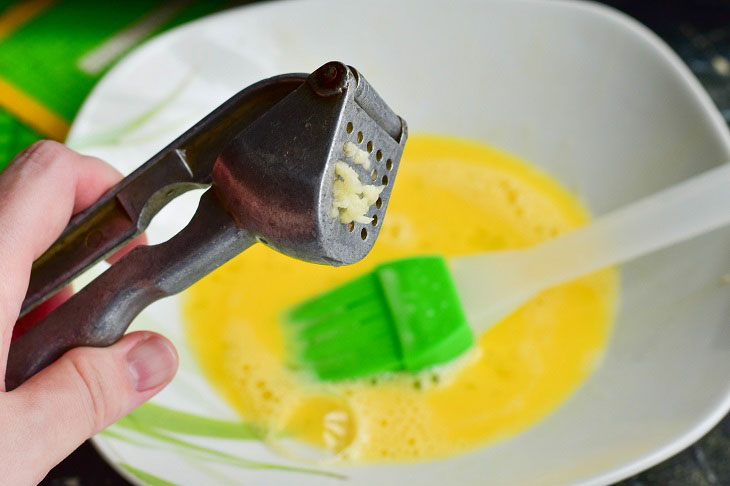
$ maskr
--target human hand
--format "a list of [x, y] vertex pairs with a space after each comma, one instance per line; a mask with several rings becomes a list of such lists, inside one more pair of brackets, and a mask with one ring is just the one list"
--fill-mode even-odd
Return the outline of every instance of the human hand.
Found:
[[[0, 434], [0, 484], [36, 484], [53, 467], [84, 441], [125, 415], [157, 393], [169, 383], [177, 370], [177, 355], [173, 346], [166, 338], [151, 332], [133, 332], [108, 348], [75, 348], [11, 392], [5, 392], [4, 381], [8, 351], [15, 327], [18, 334], [70, 295], [70, 290], [63, 290], [15, 326], [27, 288], [32, 264], [59, 236], [73, 215], [89, 206], [121, 178], [119, 173], [99, 159], [81, 155], [56, 142], [42, 141], [19, 154], [0, 176], [0, 297]], [[114, 258], [129, 250], [127, 245]]]

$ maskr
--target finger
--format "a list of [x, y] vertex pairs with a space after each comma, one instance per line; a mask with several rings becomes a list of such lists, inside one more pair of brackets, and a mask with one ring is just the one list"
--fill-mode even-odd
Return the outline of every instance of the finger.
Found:
[[87, 439], [125, 415], [157, 393], [169, 383], [177, 370], [178, 358], [173, 345], [162, 336], [149, 332], [134, 332], [108, 348], [75, 348], [15, 390], [0, 396], [0, 405], [5, 402], [3, 413], [12, 415], [9, 432], [6, 428], [3, 432], [17, 438], [16, 449], [24, 451], [21, 464], [14, 467], [26, 469], [38, 468], [46, 472]]
[[[34, 258], [38, 257], [56, 238], [65, 227], [71, 215], [83, 210], [95, 202], [100, 196], [121, 179], [121, 174], [115, 169], [98, 158], [82, 155], [57, 142], [44, 140], [34, 144], [16, 157], [0, 176], [0, 188], [3, 192], [3, 212], [0, 223], [24, 221], [25, 234], [37, 235], [29, 245], [25, 241], [23, 246], [32, 251]], [[33, 220], [28, 216], [36, 216]]]
[[32, 262], [46, 250], [66, 226], [72, 214], [88, 206], [119, 179], [119, 173], [109, 165], [95, 158], [81, 155], [56, 142], [43, 141], [35, 144], [17, 156], [0, 176], [0, 192], [3, 196], [3, 205], [0, 214], [0, 255], [13, 255], [13, 258], [3, 258], [0, 267], [3, 272], [5, 285], [0, 286], [0, 304], [4, 312], [2, 324], [14, 324], [25, 291]]
[[0, 269], [4, 278], [0, 282], [0, 371], [3, 370], [12, 329], [17, 317], [27, 286], [32, 262], [45, 251], [64, 229], [73, 213], [87, 207], [119, 179], [119, 173], [109, 165], [95, 158], [81, 155], [56, 142], [44, 141], [35, 144], [18, 155], [0, 176], [0, 193], [4, 197], [0, 218]]

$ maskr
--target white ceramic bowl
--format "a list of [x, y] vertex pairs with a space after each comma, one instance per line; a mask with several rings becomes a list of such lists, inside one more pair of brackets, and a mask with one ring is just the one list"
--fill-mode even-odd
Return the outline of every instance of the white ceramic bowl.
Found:
[[[650, 31], [615, 11], [591, 3], [527, 0], [437, 2], [424, 0], [352, 2], [341, 0], [269, 3], [233, 10], [190, 24], [153, 39], [116, 66], [94, 90], [78, 116], [69, 139], [70, 145], [106, 158], [127, 173], [238, 89], [264, 77], [284, 72], [311, 71], [326, 60], [339, 59], [356, 66], [409, 123], [412, 132], [448, 133], [481, 140], [538, 164], [583, 197], [597, 215], [730, 159], [730, 138], [723, 121], [702, 88], [673, 53]], [[730, 272], [730, 230], [724, 229], [624, 266], [621, 311], [603, 365], [573, 397], [547, 419], [515, 437], [455, 458], [420, 464], [356, 467], [337, 470], [348, 477], [344, 481], [315, 475], [257, 469], [116, 426], [94, 440], [97, 446], [122, 472], [135, 481], [155, 482], [151, 475], [180, 484], [404, 484], [603, 484], [618, 480], [669, 457], [696, 440], [726, 413], [730, 405], [730, 287], [721, 279]], [[160, 329], [178, 343], [184, 364], [181, 374], [155, 402], [207, 416], [235, 419], [230, 409], [216, 398], [196, 368], [180, 332], [176, 298], [152, 306], [135, 325]], [[257, 441], [215, 439], [177, 434], [176, 439], [251, 459], [291, 465]], [[163, 240], [184, 224], [196, 203], [192, 195], [177, 203], [154, 221], [149, 233], [153, 241]]]

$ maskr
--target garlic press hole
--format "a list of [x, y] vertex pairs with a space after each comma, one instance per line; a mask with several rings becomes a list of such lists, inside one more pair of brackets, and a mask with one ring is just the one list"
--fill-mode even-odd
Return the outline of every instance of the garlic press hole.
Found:
[[367, 231], [364, 227], [361, 231], [361, 238], [362, 240], [366, 240], [368, 235]]
[[355, 227], [354, 222], [350, 222], [347, 227], [349, 232], [353, 232]]
[[373, 181], [377, 180], [378, 176], [377, 170], [375, 169], [374, 169], [371, 175], [371, 180]]
[[378, 218], [377, 215], [373, 215], [372, 220], [371, 222], [372, 226], [376, 226], [378, 222]]
[[364, 138], [363, 134], [360, 130], [357, 135], [357, 142], [361, 144]]
[[382, 206], [382, 198], [378, 198], [375, 203], [377, 208], [380, 209]]
[[392, 160], [390, 159], [389, 158], [386, 162], [386, 168], [387, 170], [391, 170], [393, 166]]
[[383, 156], [382, 150], [378, 150], [376, 153], [376, 159], [378, 162], [382, 160], [382, 156]]
[[348, 134], [352, 133], [353, 129], [353, 125], [352, 122], [348, 122], [346, 126], [346, 131]]
[[370, 154], [373, 150], [373, 146], [372, 141], [368, 141], [366, 146], [368, 154], [369, 152]]
[[388, 183], [388, 179], [387, 175], [384, 175], [382, 178], [382, 183], [383, 185], [387, 185]]

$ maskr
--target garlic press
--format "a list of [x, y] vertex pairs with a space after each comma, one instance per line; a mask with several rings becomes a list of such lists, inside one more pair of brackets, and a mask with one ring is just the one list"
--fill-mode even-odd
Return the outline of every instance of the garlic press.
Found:
[[[165, 243], [136, 247], [11, 344], [6, 375], [6, 390], [13, 389], [75, 346], [107, 346], [120, 339], [133, 319], [150, 303], [181, 291], [255, 243], [262, 243], [284, 254], [308, 262], [338, 266], [355, 263], [367, 255], [379, 235], [407, 136], [407, 124], [395, 114], [357, 70], [340, 62], [329, 62], [310, 74], [286, 74], [263, 80], [237, 93], [111, 189], [91, 207], [75, 216], [55, 243], [34, 262], [21, 317], [85, 271], [143, 232], [157, 212], [174, 198], [191, 189], [206, 188], [190, 223]], [[362, 182], [378, 186], [379, 196], [360, 221], [343, 222], [332, 209], [337, 207], [333, 190], [338, 162], [348, 163], [347, 142], [367, 153], [369, 164], [349, 164]]]

